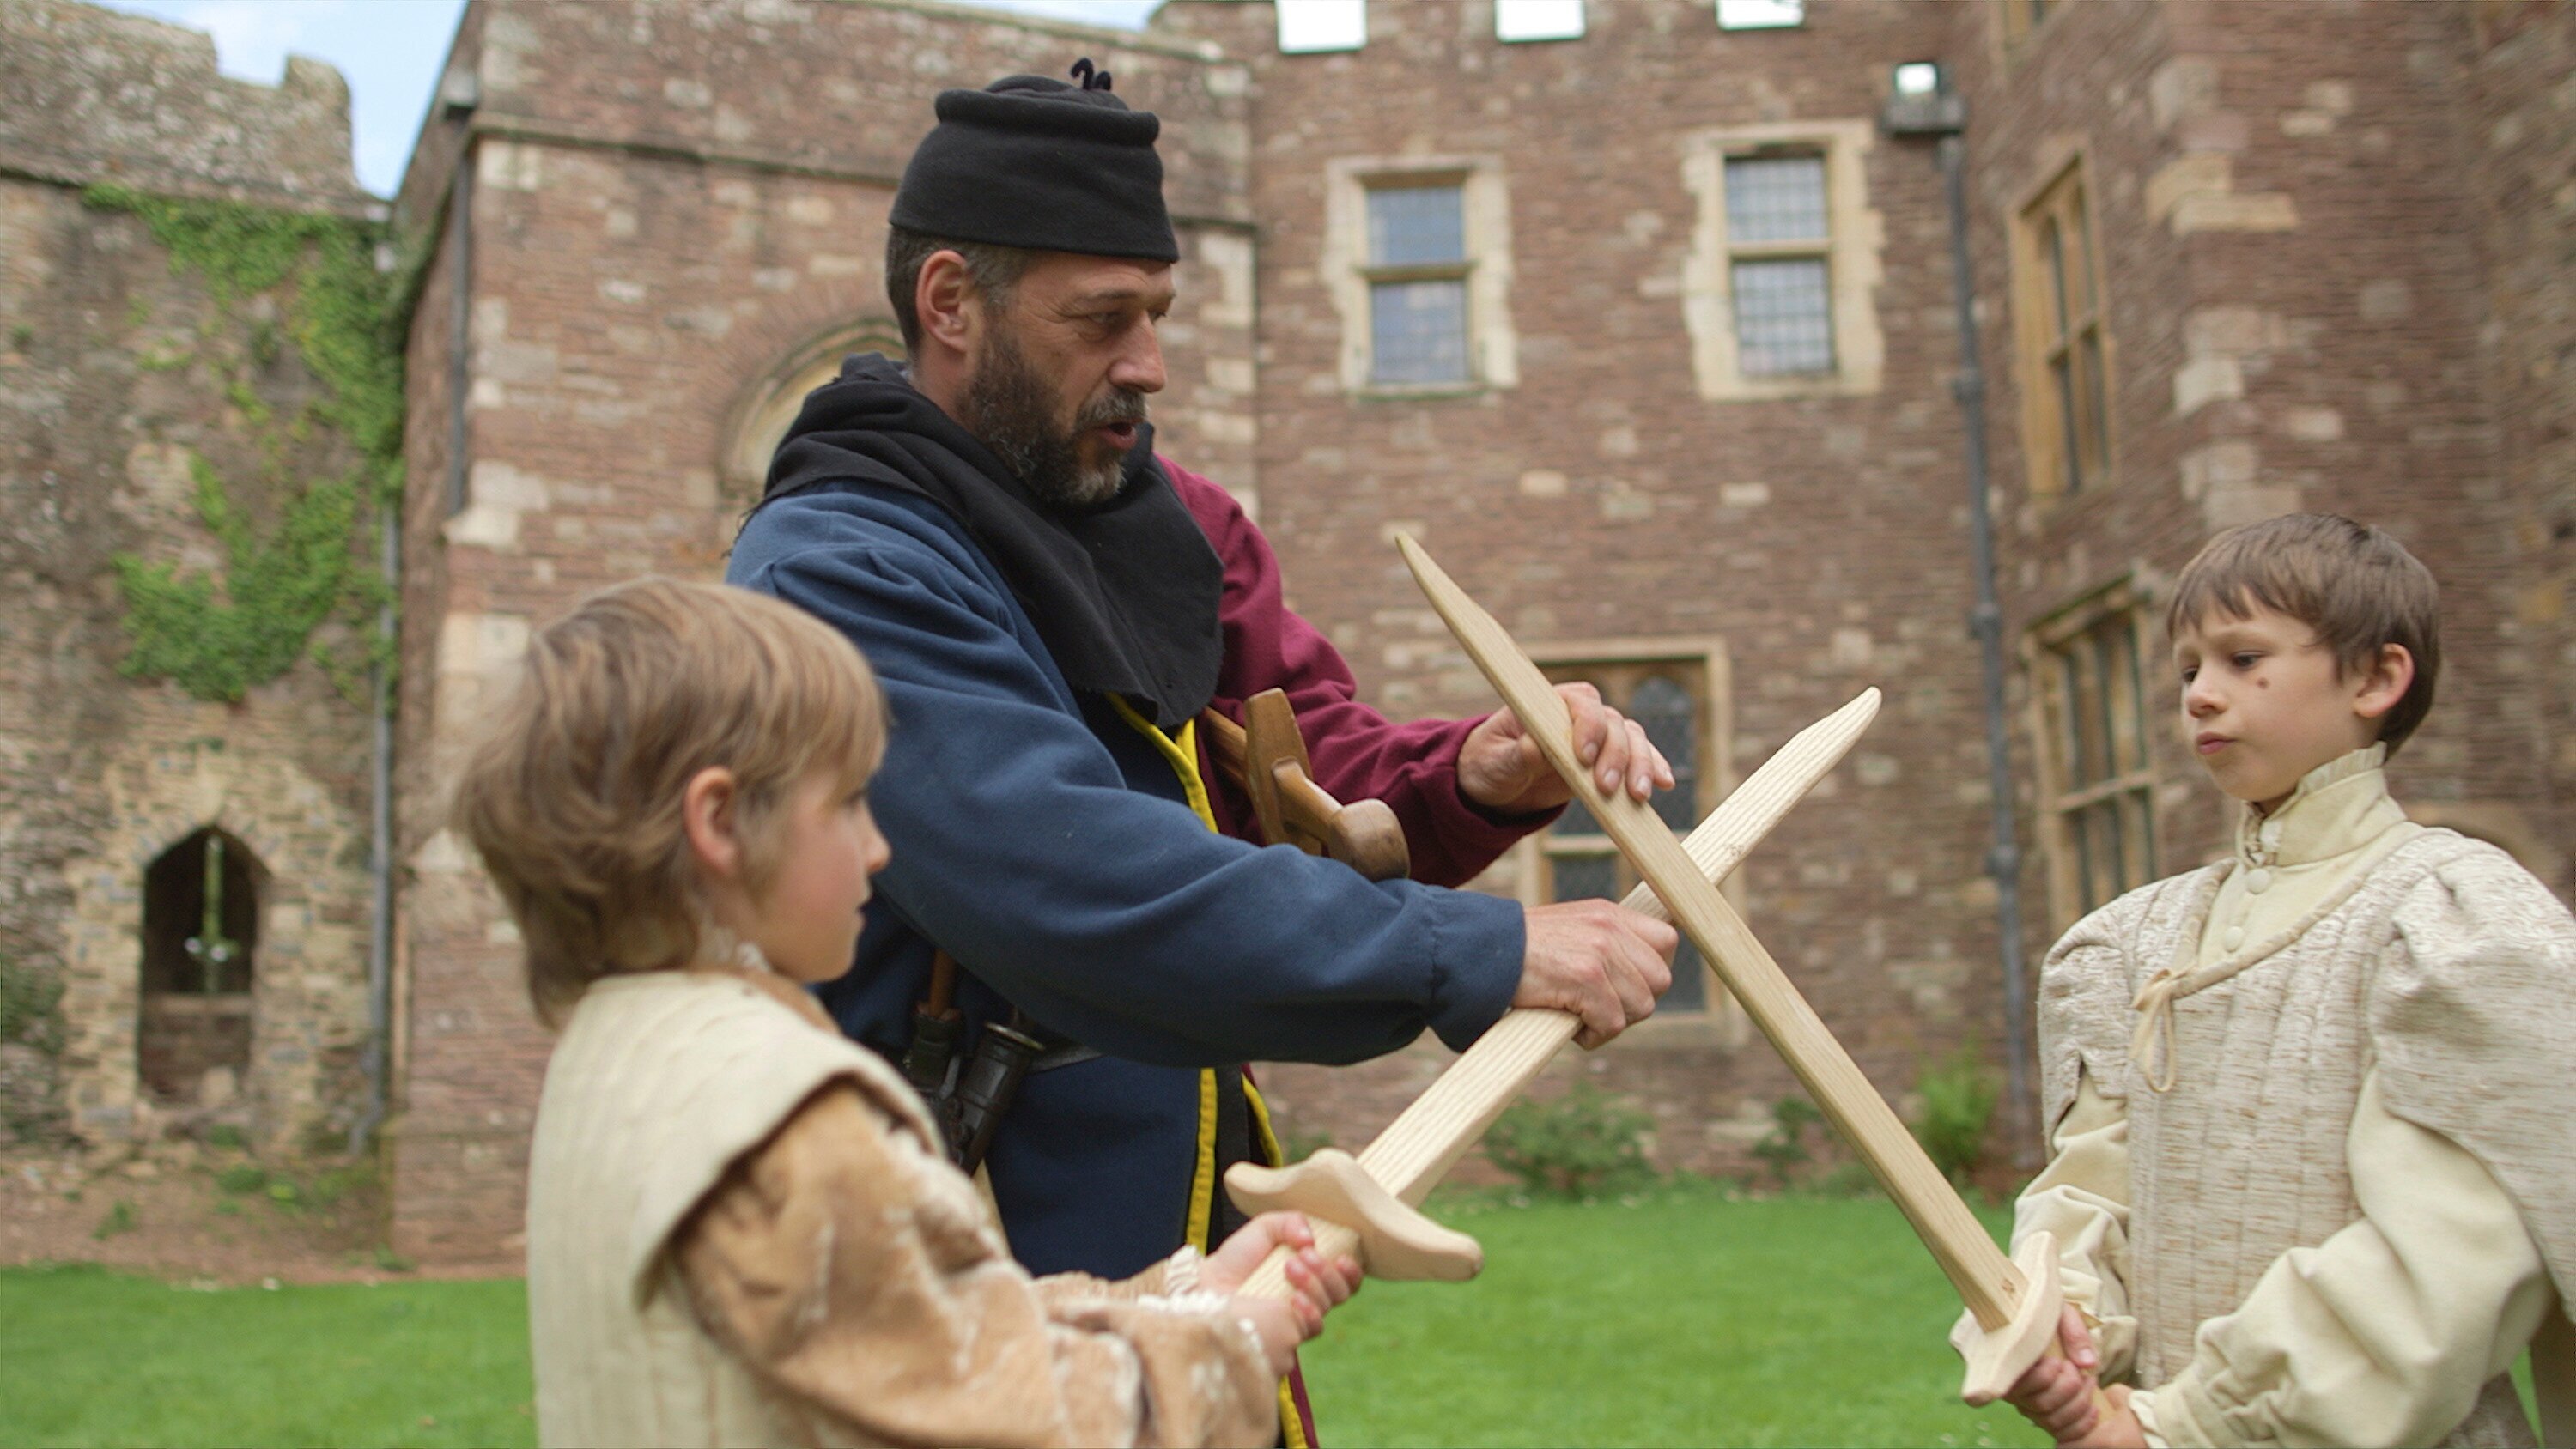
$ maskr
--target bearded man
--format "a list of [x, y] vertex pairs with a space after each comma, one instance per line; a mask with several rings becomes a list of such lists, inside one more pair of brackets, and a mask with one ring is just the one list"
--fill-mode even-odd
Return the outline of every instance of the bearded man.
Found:
[[[1352, 675], [1320, 633], [1286, 609], [1268, 543], [1221, 488], [1155, 454], [1146, 401], [1166, 380], [1155, 328], [1173, 303], [1177, 246], [1163, 203], [1155, 116], [1129, 110], [1084, 63], [1079, 87], [1028, 75], [945, 94], [894, 199], [886, 276], [910, 363], [860, 356], [806, 400], [735, 548], [728, 579], [802, 606], [842, 629], [876, 666], [894, 722], [870, 804], [893, 846], [850, 974], [821, 993], [846, 1032], [894, 1058], [906, 1056], [939, 951], [954, 959], [965, 1042], [1011, 1022], [1049, 1045], [993, 1131], [984, 1164], [1014, 1252], [1033, 1271], [1125, 1276], [1228, 1229], [1221, 1174], [1268, 1136], [1241, 1066], [1249, 1060], [1356, 1061], [1398, 1049], [1427, 1028], [1462, 1049], [1512, 1005], [1574, 1010], [1594, 1046], [1647, 1015], [1668, 984], [1673, 931], [1602, 901], [1540, 907], [1454, 890], [1568, 798], [1512, 716], [1395, 726], [1356, 701]], [[1322, 785], [1341, 799], [1382, 798], [1403, 822], [1418, 880], [1372, 884], [1339, 863], [1249, 843], [1250, 805], [1193, 749], [1193, 717], [1278, 686], [1292, 696]], [[1606, 786], [1645, 795], [1672, 776], [1636, 725], [1570, 686], [1578, 739]]]

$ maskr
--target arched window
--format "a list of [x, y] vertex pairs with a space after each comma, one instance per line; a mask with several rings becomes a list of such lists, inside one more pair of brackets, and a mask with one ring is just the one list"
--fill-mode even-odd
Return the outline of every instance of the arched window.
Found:
[[140, 1018], [137, 1039], [139, 1076], [152, 1095], [170, 1103], [196, 1103], [211, 1072], [228, 1072], [234, 1085], [249, 1062], [253, 1021], [252, 1000], [263, 872], [252, 853], [233, 837], [212, 827], [198, 830], [171, 847], [147, 868], [145, 876]]
[[904, 355], [899, 332], [892, 320], [870, 319], [836, 328], [795, 350], [742, 396], [729, 431], [721, 465], [728, 491], [735, 497], [756, 498], [778, 445], [798, 413], [807, 394], [837, 376], [845, 356], [875, 351], [901, 361]]

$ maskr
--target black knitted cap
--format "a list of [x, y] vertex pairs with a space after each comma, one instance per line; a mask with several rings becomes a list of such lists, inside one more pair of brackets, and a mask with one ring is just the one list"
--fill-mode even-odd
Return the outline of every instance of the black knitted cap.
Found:
[[1162, 196], [1162, 166], [1154, 148], [1160, 121], [1153, 113], [1132, 111], [1109, 91], [1110, 78], [1085, 59], [1072, 68], [1081, 86], [1031, 74], [1007, 77], [982, 90], [941, 91], [934, 102], [938, 123], [923, 139], [906, 168], [889, 218], [895, 226], [950, 240], [1176, 263], [1180, 255]]

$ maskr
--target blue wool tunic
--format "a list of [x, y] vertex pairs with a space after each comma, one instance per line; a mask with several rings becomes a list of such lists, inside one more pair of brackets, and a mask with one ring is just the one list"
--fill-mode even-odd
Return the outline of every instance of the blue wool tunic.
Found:
[[1185, 1238], [1199, 1153], [1202, 1071], [1259, 1059], [1349, 1063], [1399, 1049], [1427, 1028], [1462, 1049], [1503, 1013], [1517, 984], [1525, 939], [1516, 903], [1407, 881], [1370, 883], [1340, 864], [1212, 833], [1193, 811], [1167, 754], [1105, 699], [1071, 690], [1003, 576], [940, 506], [894, 487], [854, 481], [793, 493], [762, 506], [737, 540], [727, 581], [795, 603], [841, 629], [867, 656], [883, 682], [893, 726], [870, 802], [894, 852], [872, 902], [852, 972], [820, 993], [846, 1032], [882, 1053], [901, 1055], [937, 941], [964, 967], [958, 1004], [971, 1026], [1007, 1017], [1011, 1005], [1104, 1056], [1029, 1076], [995, 1138], [987, 1166], [1014, 1252], [1035, 1273], [1076, 1270], [1123, 1278], [1170, 1254]]

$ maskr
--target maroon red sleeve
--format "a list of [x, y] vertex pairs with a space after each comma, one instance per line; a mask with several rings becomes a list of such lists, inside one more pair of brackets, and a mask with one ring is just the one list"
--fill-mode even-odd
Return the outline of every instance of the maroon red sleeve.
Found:
[[[1479, 719], [1395, 724], [1357, 700], [1354, 677], [1336, 649], [1319, 631], [1285, 606], [1277, 561], [1264, 536], [1223, 488], [1162, 458], [1164, 469], [1225, 565], [1221, 612], [1225, 658], [1213, 704], [1239, 722], [1244, 700], [1269, 688], [1283, 688], [1294, 706], [1320, 787], [1342, 802], [1374, 797], [1390, 805], [1406, 833], [1414, 880], [1453, 887], [1473, 877], [1519, 838], [1554, 818], [1554, 812], [1505, 817], [1488, 813], [1459, 794], [1457, 772], [1458, 750]], [[1231, 779], [1222, 778], [1202, 746], [1201, 765], [1219, 826], [1227, 835], [1258, 840], [1250, 803]]]

